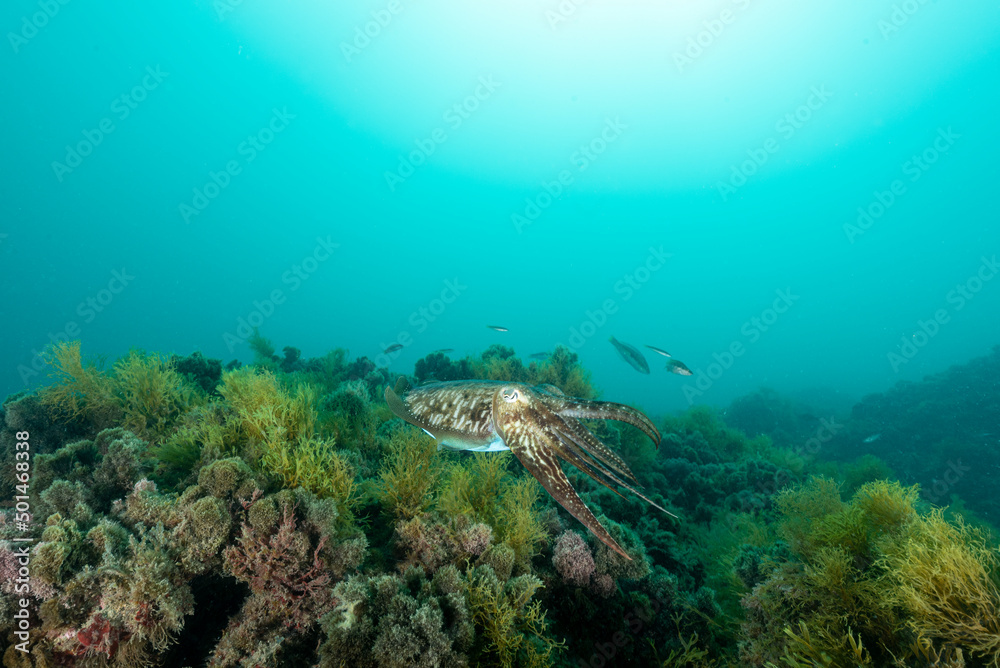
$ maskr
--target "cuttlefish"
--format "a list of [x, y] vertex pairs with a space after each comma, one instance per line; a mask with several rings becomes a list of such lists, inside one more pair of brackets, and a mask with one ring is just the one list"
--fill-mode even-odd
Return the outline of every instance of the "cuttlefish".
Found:
[[632, 560], [579, 497], [560, 466], [560, 459], [572, 464], [596, 481], [620, 495], [613, 485], [621, 486], [668, 514], [673, 515], [644, 496], [622, 477], [638, 484], [628, 465], [580, 422], [579, 418], [610, 419], [628, 423], [642, 430], [658, 447], [660, 435], [654, 424], [641, 412], [623, 404], [567, 397], [554, 385], [531, 386], [521, 383], [490, 381], [457, 381], [426, 384], [406, 392], [406, 381], [400, 377], [394, 389], [386, 387], [385, 398], [393, 413], [436, 439], [440, 448], [485, 452], [509, 449], [556, 501], [585, 526], [600, 540], [626, 559]]

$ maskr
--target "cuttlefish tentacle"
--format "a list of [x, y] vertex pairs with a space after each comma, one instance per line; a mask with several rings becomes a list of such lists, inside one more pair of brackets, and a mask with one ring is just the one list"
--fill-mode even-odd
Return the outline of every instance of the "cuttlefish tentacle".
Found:
[[[619, 495], [623, 496], [610, 485], [608, 481], [623, 487], [658, 509], [673, 517], [678, 517], [650, 499], [633, 486], [617, 477], [612, 470], [596, 468], [597, 472], [605, 478], [602, 479], [576, 461], [567, 459], [594, 480]], [[580, 450], [580, 445], [564, 434], [556, 432], [560, 439], [564, 441], [573, 455], [583, 462], [592, 464], [592, 460], [587, 461], [586, 452]], [[596, 440], [593, 434], [589, 435]]]
[[[678, 517], [671, 512], [651, 499], [634, 487], [617, 476], [612, 471], [597, 469], [598, 473], [604, 476], [605, 479], [596, 476], [587, 469], [582, 466], [575, 461], [567, 460], [589, 476], [595, 481], [603, 485], [619, 496], [623, 495], [606, 481], [614, 482], [613, 483], [628, 490], [650, 505], [664, 512], [672, 517]], [[575, 455], [579, 457], [579, 452], [574, 452], [571, 447], [571, 451]]]
[[609, 419], [628, 423], [642, 430], [654, 443], [658, 447], [661, 440], [661, 435], [653, 423], [641, 412], [627, 405], [610, 402], [591, 401], [566, 397], [561, 397], [565, 406], [555, 410], [564, 417], [582, 418]]
[[631, 479], [634, 483], [638, 483], [633, 473], [625, 462], [577, 420], [560, 416], [565, 427], [565, 431], [568, 437], [579, 445], [584, 450], [600, 461], [603, 466]]
[[620, 485], [630, 489], [629, 485], [617, 477], [611, 469], [595, 458], [583, 448], [581, 444], [560, 428], [558, 423], [563, 419], [557, 415], [550, 413], [547, 418], [552, 428], [545, 432], [549, 438], [545, 441], [550, 444], [558, 456], [563, 460], [575, 466], [596, 482], [606, 487], [619, 496], [625, 498], [618, 490], [613, 487], [612, 483]]
[[[531, 424], [543, 424], [549, 427], [546, 431], [557, 437], [559, 441], [548, 441], [558, 449], [557, 453], [564, 460], [576, 466], [597, 482], [607, 487], [620, 496], [623, 496], [610, 485], [609, 481], [625, 487], [638, 494], [635, 490], [612, 473], [615, 470], [636, 480], [627, 465], [614, 453], [574, 418], [564, 418], [548, 409], [541, 402], [524, 402], [522, 419]], [[554, 395], [565, 396], [559, 388], [549, 385], [543, 385], [538, 387]]]
[[[631, 559], [592, 513], [573, 488], [560, 465], [560, 459], [575, 466], [596, 482], [621, 495], [615, 486], [623, 487], [664, 512], [673, 515], [636, 490], [637, 482], [627, 464], [584, 426], [578, 418], [614, 419], [634, 425], [658, 444], [660, 436], [653, 423], [640, 412], [622, 404], [583, 400], [567, 397], [555, 386], [545, 385], [533, 388], [524, 384], [489, 381], [456, 381], [424, 385], [405, 393], [405, 384], [398, 382], [395, 389], [386, 388], [385, 396], [390, 409], [399, 417], [421, 428], [445, 447], [481, 451], [509, 449], [552, 497], [608, 546], [626, 559]], [[622, 479], [629, 478], [635, 486]]]
[[[560, 416], [572, 440], [577, 442], [582, 449], [598, 459], [605, 468], [613, 469], [618, 473], [629, 478], [638, 485], [638, 482], [628, 466], [618, 455], [611, 450], [575, 418]], [[556, 386], [546, 384], [538, 387], [548, 392], [561, 397], [565, 397], [564, 393]]]
[[557, 429], [552, 432], [563, 446], [569, 456], [565, 459], [576, 466], [594, 480], [618, 493], [610, 483], [627, 486], [613, 471], [596, 460], [577, 442], [568, 434], [561, 430]]
[[543, 431], [532, 428], [523, 405], [517, 405], [517, 398], [510, 402], [501, 391], [494, 397], [494, 419], [498, 432], [512, 452], [525, 467], [562, 506], [601, 540], [627, 560], [632, 560], [597, 519], [576, 492], [559, 464], [559, 457], [569, 460], [556, 440]]

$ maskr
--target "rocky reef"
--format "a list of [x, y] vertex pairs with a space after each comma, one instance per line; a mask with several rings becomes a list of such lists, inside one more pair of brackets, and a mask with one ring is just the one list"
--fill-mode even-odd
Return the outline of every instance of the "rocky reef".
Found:
[[[572, 484], [632, 560], [625, 560], [571, 518], [509, 454], [437, 452], [434, 440], [393, 416], [381, 398], [390, 373], [341, 349], [315, 359], [288, 345], [279, 356], [270, 341], [256, 335], [253, 365], [133, 352], [104, 369], [85, 360], [78, 342], [57, 345], [47, 353], [53, 382], [39, 391], [7, 397], [0, 423], [0, 639], [5, 666], [594, 666], [1000, 666], [1000, 602], [997, 554], [987, 523], [936, 508], [918, 487], [899, 483], [909, 472], [900, 463], [823, 441], [831, 463], [795, 445], [816, 429], [800, 411], [767, 394], [746, 399], [726, 417], [753, 435], [748, 436], [705, 407], [656, 421], [665, 437], [657, 450], [632, 426], [596, 420], [585, 423], [626, 461], [651, 499], [680, 517], [676, 521], [637, 498], [618, 494], [567, 468]], [[478, 378], [554, 385], [573, 397], [600, 396], [574, 354], [562, 347], [544, 361], [523, 362], [512, 349], [496, 345], [479, 355], [454, 360], [438, 352], [416, 362], [412, 382]], [[863, 433], [888, 414], [913, 416], [909, 403], [935, 396], [934, 382], [859, 403], [856, 425], [834, 436]], [[884, 427], [887, 443], [903, 437]]]

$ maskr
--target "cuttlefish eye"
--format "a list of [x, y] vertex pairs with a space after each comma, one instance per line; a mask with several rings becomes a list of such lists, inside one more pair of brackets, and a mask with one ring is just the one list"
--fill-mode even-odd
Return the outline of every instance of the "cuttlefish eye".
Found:
[[501, 395], [504, 401], [511, 402], [516, 402], [519, 398], [519, 393], [517, 389], [513, 388], [503, 388], [501, 391]]

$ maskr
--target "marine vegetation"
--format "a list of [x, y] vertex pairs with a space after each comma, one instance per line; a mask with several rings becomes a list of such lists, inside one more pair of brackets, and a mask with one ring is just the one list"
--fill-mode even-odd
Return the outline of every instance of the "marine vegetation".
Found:
[[815, 476], [802, 486], [782, 491], [777, 500], [781, 535], [790, 548], [782, 553], [746, 549], [741, 576], [753, 591], [742, 600], [747, 612], [741, 644], [741, 660], [751, 666], [883, 666], [940, 665], [927, 657], [948, 657], [949, 665], [1000, 666], [1000, 601], [996, 549], [987, 547], [987, 536], [961, 522], [949, 523], [940, 510], [918, 510], [918, 489], [882, 480], [862, 485], [848, 502], [842, 501], [835, 481]]
[[737, 401], [726, 411], [726, 419], [750, 435], [765, 434], [777, 444], [798, 450], [806, 457], [848, 462], [863, 456], [878, 457], [900, 480], [920, 484], [922, 498], [936, 505], [956, 505], [958, 499], [995, 526], [1000, 524], [1000, 495], [996, 495], [996, 474], [1000, 469], [1000, 356], [1000, 346], [994, 346], [989, 354], [929, 376], [918, 382], [900, 382], [885, 392], [867, 395], [854, 404], [837, 397], [821, 397], [813, 403], [833, 406], [825, 410], [783, 397], [767, 389]]
[[432, 353], [416, 362], [414, 374], [417, 385], [428, 381], [487, 380], [518, 382], [530, 385], [553, 385], [569, 396], [587, 399], [595, 398], [597, 393], [590, 381], [590, 375], [578, 362], [578, 356], [563, 346], [557, 346], [554, 352], [543, 361], [532, 361], [526, 366], [513, 349], [499, 344], [493, 344], [477, 358], [464, 358], [454, 361], [442, 353]]
[[[457, 360], [438, 350], [416, 363], [409, 394], [389, 388], [390, 371], [340, 348], [314, 358], [291, 346], [277, 347], [258, 332], [250, 339], [253, 363], [132, 351], [107, 366], [83, 356], [79, 341], [50, 347], [51, 384], [6, 398], [0, 418], [0, 646], [5, 666], [262, 666], [700, 667], [959, 666], [998, 668], [1000, 597], [996, 546], [987, 526], [956, 502], [949, 510], [934, 507], [889, 456], [823, 461], [795, 445], [813, 429], [805, 416], [776, 443], [766, 432], [804, 411], [763, 393], [735, 412], [750, 436], [705, 406], [653, 420], [638, 408], [604, 402], [574, 353], [563, 347], [527, 362], [503, 345]], [[30, 432], [30, 523], [15, 519], [17, 433]], [[892, 395], [893, 414], [917, 415], [908, 400], [933, 395], [934, 379]], [[23, 597], [31, 637], [22, 646], [13, 623]], [[466, 430], [482, 408], [496, 419], [496, 430]], [[27, 587], [16, 591], [25, 541], [30, 537]], [[461, 435], [449, 430], [456, 408], [467, 400]], [[448, 420], [432, 421], [440, 402], [452, 402]], [[481, 447], [483, 452], [438, 448], [440, 443]], [[865, 433], [859, 421], [841, 433]]]

